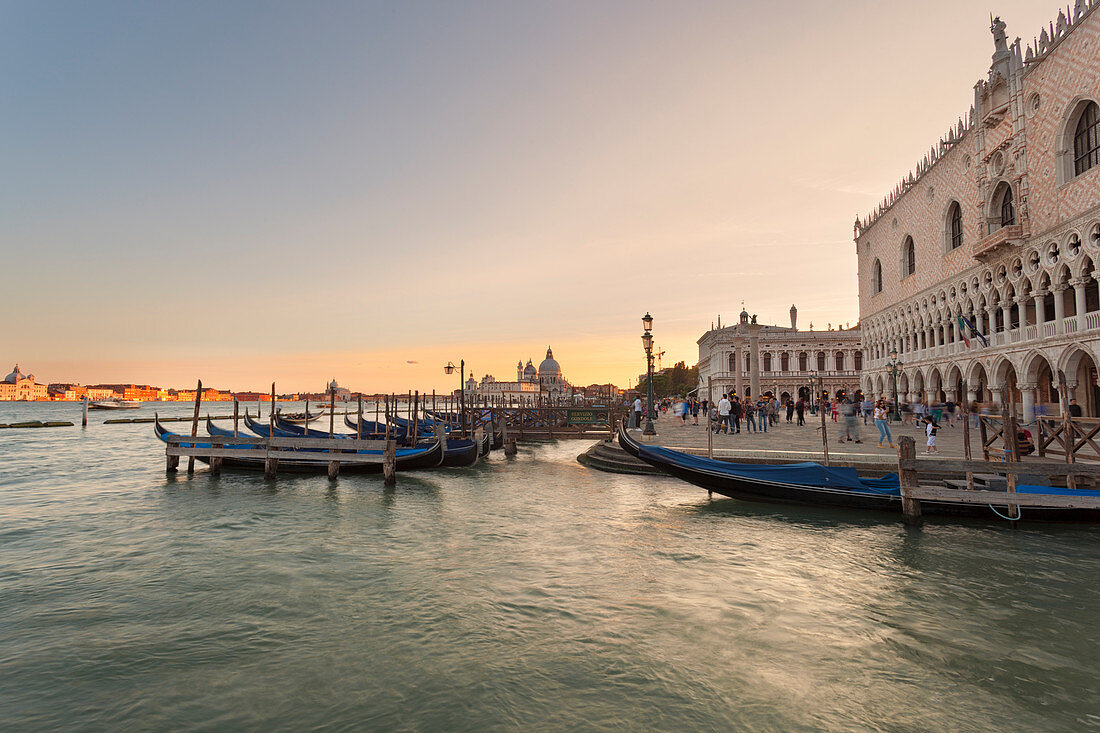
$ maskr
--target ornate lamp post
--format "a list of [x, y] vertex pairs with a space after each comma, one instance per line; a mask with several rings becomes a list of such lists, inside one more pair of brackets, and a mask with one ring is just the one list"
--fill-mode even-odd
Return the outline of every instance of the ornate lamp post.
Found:
[[653, 321], [652, 316], [648, 313], [642, 318], [644, 330], [641, 338], [647, 359], [647, 395], [648, 403], [646, 424], [643, 430], [643, 435], [656, 435], [652, 419], [654, 409], [653, 376], [653, 340], [651, 332]]
[[[460, 425], [464, 438], [466, 433], [465, 424], [465, 412], [464, 389], [465, 385], [464, 381], [464, 360], [460, 360], [460, 364], [458, 368], [460, 371], [460, 388], [459, 392], [460, 404]], [[446, 374], [452, 375], [456, 368], [450, 360], [444, 368]]]
[[898, 353], [895, 349], [890, 352], [891, 361], [886, 365], [892, 377], [894, 408], [893, 417], [894, 421], [901, 421], [899, 400], [898, 399], [897, 376], [903, 363], [898, 358]]

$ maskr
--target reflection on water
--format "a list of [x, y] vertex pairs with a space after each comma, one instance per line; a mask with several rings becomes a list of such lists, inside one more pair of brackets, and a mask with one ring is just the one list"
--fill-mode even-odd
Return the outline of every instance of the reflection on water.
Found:
[[[308, 728], [475, 730], [514, 728], [717, 729], [1061, 730], [1100, 727], [1097, 706], [1100, 541], [1090, 527], [1011, 529], [992, 523], [934, 523], [916, 531], [874, 515], [706, 500], [706, 493], [672, 480], [592, 473], [572, 460], [586, 445], [572, 442], [526, 447], [513, 459], [497, 453], [478, 468], [399, 475], [396, 489], [384, 489], [378, 476], [281, 476], [275, 481], [238, 473], [165, 476], [163, 450], [148, 425], [105, 426], [95, 421], [86, 429], [0, 431], [0, 704], [8, 728]], [[77, 405], [2, 406], [0, 419], [80, 419]], [[187, 414], [188, 405], [161, 405], [161, 413]]]

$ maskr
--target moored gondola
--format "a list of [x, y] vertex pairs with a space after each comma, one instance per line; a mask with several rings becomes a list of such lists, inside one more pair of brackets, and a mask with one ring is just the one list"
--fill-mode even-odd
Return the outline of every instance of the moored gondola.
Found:
[[[831, 467], [812, 462], [772, 465], [730, 463], [693, 455], [659, 446], [644, 444], [635, 439], [620, 424], [618, 436], [619, 445], [628, 453], [670, 475], [724, 496], [747, 501], [825, 506], [902, 513], [902, 501], [898, 476], [892, 473], [877, 479], [860, 479], [855, 469]], [[1100, 522], [1100, 509], [1029, 506], [1022, 516], [1030, 521]], [[929, 500], [921, 500], [921, 510], [924, 514], [989, 518], [995, 516], [991, 505]], [[1047, 486], [1019, 485], [1017, 493], [1095, 496], [1100, 492], [1058, 489]], [[1012, 503], [1007, 499], [994, 506], [1007, 507]]]
[[[441, 441], [432, 441], [413, 448], [398, 448], [395, 457], [395, 468], [399, 471], [435, 468], [441, 464], [444, 456]], [[331, 454], [324, 449], [298, 449], [291, 455], [280, 451], [279, 470], [303, 473], [327, 473]], [[382, 471], [383, 450], [354, 450], [355, 454], [377, 459], [369, 462], [344, 463], [341, 468], [342, 473], [377, 473]], [[226, 468], [238, 468], [262, 472], [265, 467], [265, 457], [243, 455], [239, 457], [223, 457], [221, 467]], [[183, 447], [211, 448], [217, 437], [230, 437], [225, 435], [201, 440], [184, 436], [180, 443]], [[175, 434], [167, 430], [155, 418], [154, 429], [157, 437], [167, 443], [167, 438]], [[238, 447], [243, 450], [255, 449], [260, 443], [242, 444]], [[197, 456], [196, 460], [209, 464], [209, 457]], [[216, 427], [215, 431], [225, 430]], [[208, 430], [212, 425], [208, 421]], [[234, 445], [226, 447], [238, 448]]]

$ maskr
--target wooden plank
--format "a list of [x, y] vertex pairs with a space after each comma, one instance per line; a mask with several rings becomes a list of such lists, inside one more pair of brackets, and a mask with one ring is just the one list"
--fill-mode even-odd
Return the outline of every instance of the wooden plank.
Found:
[[971, 491], [928, 486], [911, 489], [910, 494], [913, 498], [923, 500], [975, 504], [991, 504], [999, 506], [1017, 505], [1022, 506], [1038, 506], [1062, 508], [1100, 508], [1100, 497], [1086, 496], [1073, 496], [1053, 494], [1026, 494], [977, 490]]
[[261, 448], [251, 449], [202, 447], [194, 448], [183, 446], [168, 446], [165, 454], [171, 457], [244, 458], [261, 459], [265, 457], [280, 458], [287, 460], [305, 460], [321, 465], [334, 461], [344, 464], [376, 464], [384, 462], [382, 454], [334, 453], [318, 452], [306, 455], [297, 452], [278, 450], [269, 452]]
[[978, 473], [1023, 474], [1054, 476], [1066, 475], [1070, 472], [1080, 475], [1100, 476], [1100, 466], [1095, 465], [1075, 464], [1071, 467], [1066, 464], [1051, 462], [1024, 462], [972, 461], [945, 459], [914, 458], [911, 464], [907, 462], [904, 468], [912, 468], [921, 472], [962, 473], [969, 471]]

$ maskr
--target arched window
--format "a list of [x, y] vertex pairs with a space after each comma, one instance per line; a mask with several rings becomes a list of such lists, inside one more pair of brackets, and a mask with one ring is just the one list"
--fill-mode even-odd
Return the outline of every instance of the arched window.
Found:
[[914, 242], [911, 236], [906, 236], [902, 246], [902, 278], [906, 277], [915, 273], [915, 247]]
[[1100, 163], [1100, 109], [1096, 102], [1089, 102], [1078, 121], [1074, 137], [1074, 167], [1075, 175], [1079, 175]]
[[736, 353], [730, 353], [728, 357], [728, 372], [735, 373], [737, 369], [736, 360]]
[[808, 356], [806, 352], [800, 352], [798, 356], [799, 371], [804, 372], [808, 370]]
[[770, 353], [765, 353], [762, 358], [762, 372], [770, 372], [772, 368], [772, 357]]
[[854, 355], [854, 368], [857, 372], [862, 370], [862, 360], [863, 356], [861, 351], [856, 351]]
[[1013, 203], [1013, 196], [1011, 187], [1006, 187], [1000, 205], [1000, 221], [1001, 227], [1009, 226], [1015, 224], [1015, 211]]
[[825, 352], [821, 351], [817, 353], [817, 371], [826, 371], [826, 356]]
[[780, 356], [781, 371], [786, 372], [790, 370], [790, 356], [788, 352], [783, 352]]
[[963, 241], [963, 232], [961, 208], [959, 202], [953, 202], [949, 209], [948, 215], [949, 227], [949, 241], [950, 249], [953, 250], [961, 246]]
[[877, 294], [882, 292], [882, 270], [880, 261], [876, 258], [873, 263], [872, 274], [872, 294]]
[[840, 371], [844, 370], [845, 366], [844, 367], [845, 360], [843, 352], [837, 351], [834, 356], [835, 356], [835, 366], [836, 370]]

